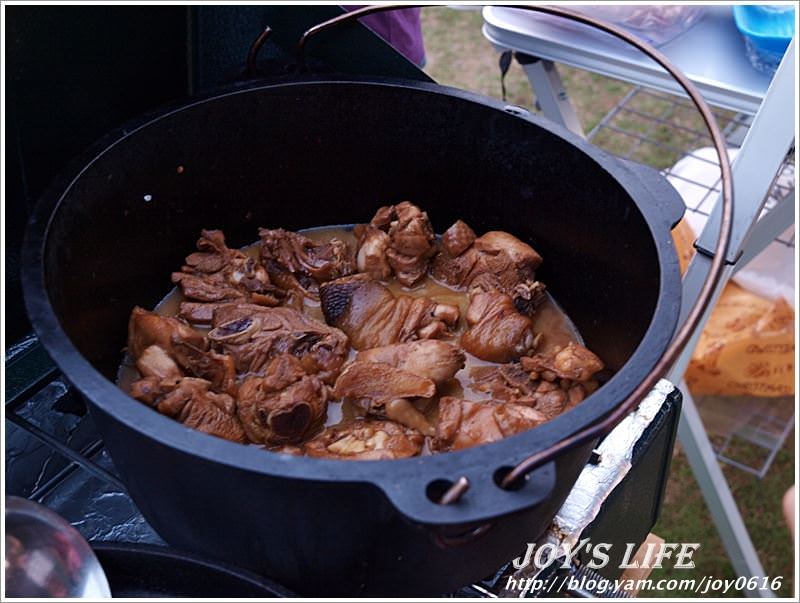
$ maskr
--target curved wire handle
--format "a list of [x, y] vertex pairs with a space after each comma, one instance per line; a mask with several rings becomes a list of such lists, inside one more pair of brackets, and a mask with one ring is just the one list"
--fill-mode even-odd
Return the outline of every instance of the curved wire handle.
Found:
[[[550, 6], [515, 6], [502, 7], [550, 14], [579, 22], [611, 35], [638, 49], [665, 69], [681, 86], [698, 110], [709, 133], [719, 161], [721, 175], [722, 207], [719, 236], [706, 280], [693, 307], [667, 349], [653, 368], [628, 397], [605, 417], [551, 446], [533, 454], [523, 460], [506, 475], [501, 484], [505, 488], [509, 488], [534, 470], [565, 452], [609, 433], [624, 417], [628, 415], [675, 362], [702, 319], [722, 275], [731, 236], [733, 217], [733, 188], [732, 173], [725, 140], [709, 107], [692, 82], [657, 49], [617, 26], [576, 12]], [[310, 38], [324, 31], [373, 13], [425, 6], [421, 5], [379, 5], [359, 9], [336, 17], [313, 27], [306, 31], [299, 41], [297, 50], [298, 66], [304, 67], [305, 48]], [[443, 505], [457, 502], [469, 487], [469, 482], [464, 478], [456, 481], [440, 500]]]

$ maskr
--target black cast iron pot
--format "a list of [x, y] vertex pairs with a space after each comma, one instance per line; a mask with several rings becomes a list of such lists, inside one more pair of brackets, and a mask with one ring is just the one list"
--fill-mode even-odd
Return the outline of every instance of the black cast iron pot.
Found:
[[[497, 483], [510, 466], [606, 415], [647, 375], [673, 335], [680, 305], [679, 270], [669, 231], [684, 210], [678, 195], [657, 173], [619, 161], [555, 125], [480, 96], [432, 84], [348, 78], [246, 86], [174, 109], [122, 129], [84, 156], [40, 203], [28, 230], [23, 273], [28, 311], [42, 342], [71, 382], [83, 393], [121, 476], [144, 516], [168, 543], [259, 571], [304, 594], [440, 594], [490, 574], [543, 532], [591, 454], [592, 443], [576, 448], [534, 472], [520, 489], [504, 490]], [[587, 343], [616, 374], [580, 406], [538, 428], [500, 442], [455, 453], [393, 461], [355, 462], [311, 459], [264, 452], [195, 432], [131, 399], [113, 384], [132, 306], [152, 307], [170, 288], [169, 275], [192, 249], [201, 228], [221, 228], [233, 248], [254, 241], [259, 226], [293, 229], [368, 221], [377, 206], [408, 198], [424, 208], [440, 233], [460, 217], [478, 232], [505, 229], [533, 245], [545, 259], [539, 275], [578, 327]], [[447, 485], [465, 475], [472, 485], [456, 505], [435, 503]]]

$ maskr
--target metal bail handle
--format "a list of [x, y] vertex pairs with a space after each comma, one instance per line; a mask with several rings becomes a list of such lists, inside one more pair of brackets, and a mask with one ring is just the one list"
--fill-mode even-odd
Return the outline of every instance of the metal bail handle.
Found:
[[[518, 6], [501, 5], [502, 7], [548, 14], [578, 22], [609, 34], [634, 47], [656, 62], [676, 80], [698, 110], [709, 133], [719, 161], [721, 177], [722, 209], [719, 234], [707, 278], [693, 307], [667, 349], [651, 371], [637, 386], [629, 396], [603, 419], [583, 428], [549, 447], [525, 458], [508, 473], [502, 482], [501, 486], [508, 489], [529, 473], [565, 452], [609, 433], [623, 418], [627, 416], [668, 371], [689, 341], [705, 312], [722, 275], [730, 241], [733, 218], [733, 190], [732, 173], [725, 140], [710, 108], [692, 82], [657, 49], [621, 28], [606, 22], [575, 12], [551, 6]], [[300, 38], [297, 48], [298, 67], [303, 70], [305, 60], [305, 49], [311, 38], [325, 31], [374, 13], [404, 9], [425, 7], [430, 5], [380, 5], [367, 7], [343, 14], [308, 29]], [[469, 490], [469, 481], [461, 476], [440, 499], [440, 504], [454, 504]]]

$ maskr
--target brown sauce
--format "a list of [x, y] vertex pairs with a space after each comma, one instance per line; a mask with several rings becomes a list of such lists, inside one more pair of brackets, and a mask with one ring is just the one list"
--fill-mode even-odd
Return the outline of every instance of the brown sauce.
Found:
[[[535, 332], [544, 334], [538, 351], [546, 352], [556, 346], [563, 346], [572, 341], [583, 344], [583, 340], [575, 326], [548, 292], [545, 301], [539, 306], [532, 320]], [[439, 302], [459, 306], [461, 316], [458, 326], [451, 337], [443, 340], [458, 342], [466, 327], [464, 316], [468, 303], [467, 292], [454, 290], [427, 275], [423, 280], [412, 288], [405, 287], [394, 279], [383, 283], [396, 295], [427, 296]], [[472, 367], [493, 365], [466, 352], [466, 366], [448, 383], [441, 388], [439, 397], [453, 396], [474, 400], [487, 399], [488, 395], [472, 391], [469, 387], [471, 381], [469, 375]], [[350, 227], [320, 227], [297, 231], [312, 240], [326, 242], [336, 237], [355, 248], [356, 240]], [[324, 425], [328, 426], [350, 422], [363, 414], [355, 404], [335, 402], [328, 402], [327, 418]], [[185, 298], [176, 286], [155, 306], [154, 311], [165, 316], [177, 316], [180, 304]], [[117, 385], [127, 392], [140, 375], [127, 355], [117, 374]], [[438, 419], [438, 397], [416, 403], [434, 426]], [[305, 314], [317, 320], [325, 322], [319, 303], [307, 300], [304, 309]], [[260, 242], [241, 248], [244, 253], [258, 258]], [[209, 329], [195, 326], [195, 330], [204, 335]], [[357, 350], [350, 349], [350, 360], [356, 356]]]

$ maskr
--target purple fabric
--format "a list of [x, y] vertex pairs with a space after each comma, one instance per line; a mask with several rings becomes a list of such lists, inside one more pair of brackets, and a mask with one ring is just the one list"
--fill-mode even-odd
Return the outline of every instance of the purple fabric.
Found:
[[[377, 34], [409, 60], [418, 66], [423, 66], [425, 61], [425, 55], [421, 23], [421, 8], [409, 8], [374, 14], [361, 18], [360, 22]], [[344, 10], [353, 11], [365, 5], [343, 5]]]

